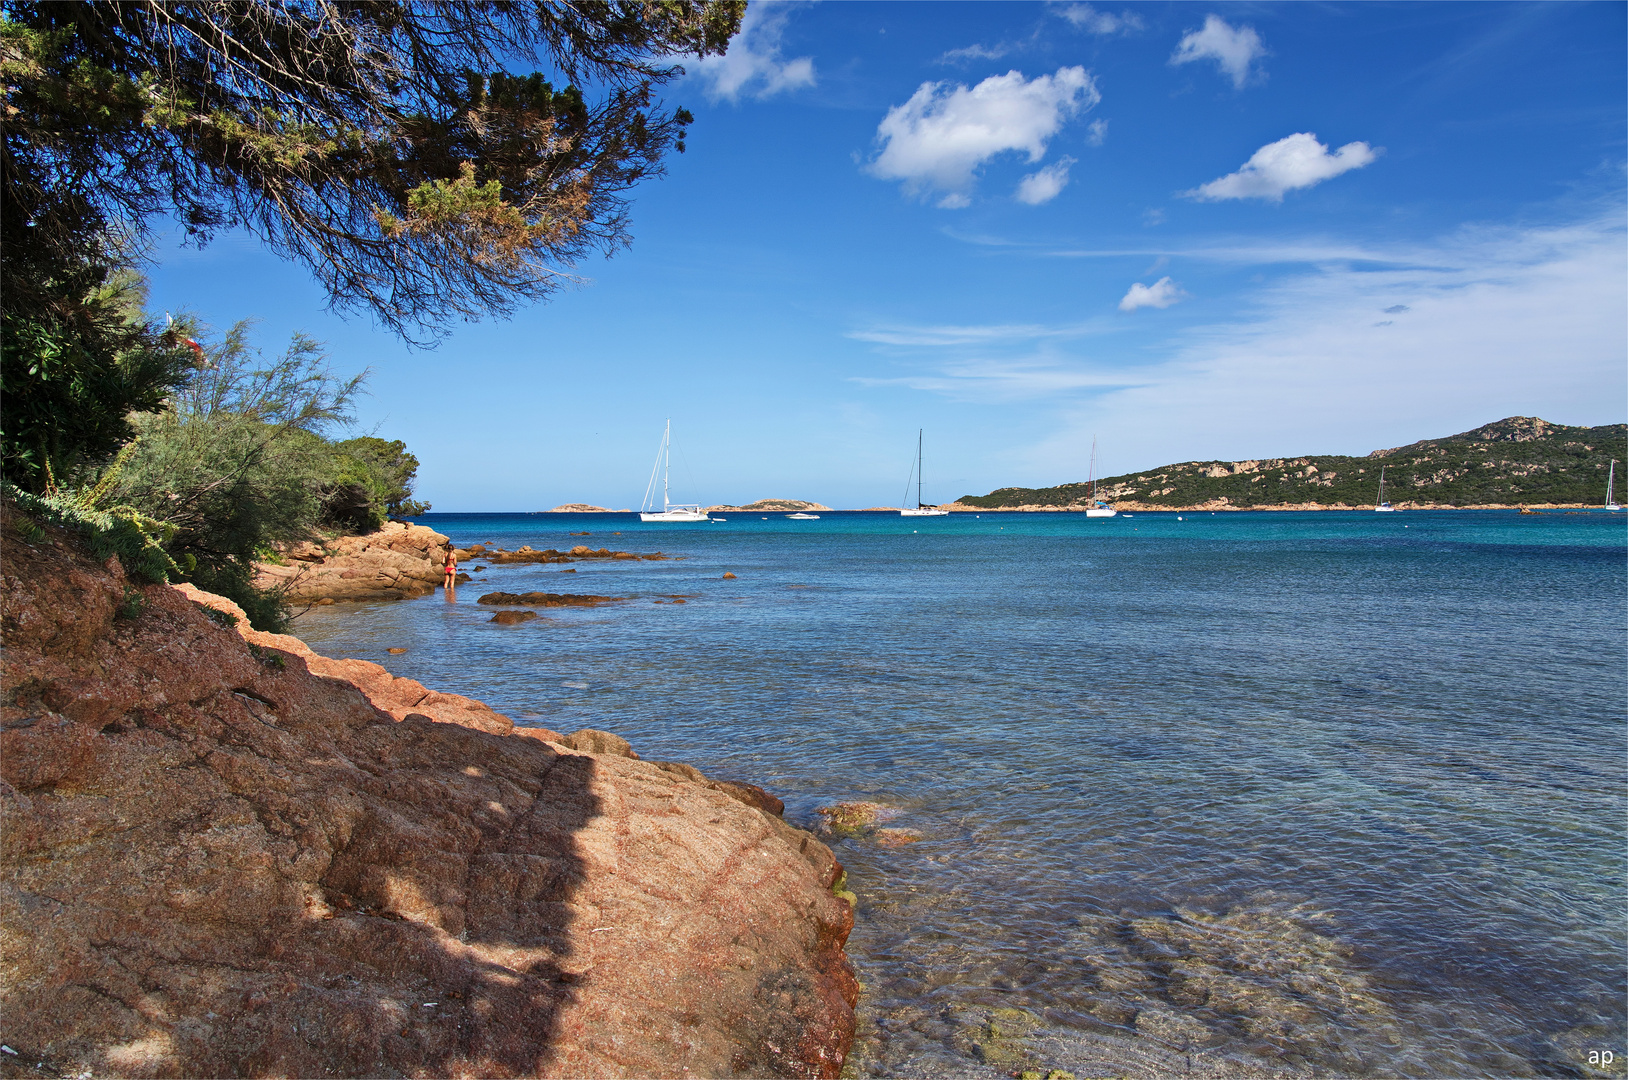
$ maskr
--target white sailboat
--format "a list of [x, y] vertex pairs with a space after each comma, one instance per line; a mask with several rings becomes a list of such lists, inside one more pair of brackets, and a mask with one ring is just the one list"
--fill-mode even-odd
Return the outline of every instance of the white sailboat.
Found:
[[[900, 510], [901, 516], [947, 516], [949, 511], [923, 503], [921, 499], [922, 489], [921, 473], [922, 469], [922, 457], [923, 429], [918, 429], [918, 452], [914, 466], [914, 474], [917, 481], [918, 494], [915, 508], [906, 508]], [[908, 480], [906, 495], [908, 497]]]
[[1085, 513], [1087, 517], [1104, 518], [1109, 518], [1117, 515], [1117, 511], [1098, 497], [1095, 472], [1097, 460], [1097, 441], [1094, 435], [1088, 478], [1088, 482], [1091, 486], [1091, 496], [1090, 503]]
[[[669, 482], [671, 437], [671, 422], [668, 418], [663, 438], [649, 482], [640, 515], [642, 521], [676, 523], [709, 521], [709, 515], [697, 504], [671, 504], [669, 497]], [[661, 476], [663, 500], [663, 509], [659, 512], [651, 509], [656, 474], [659, 470]]]
[[1614, 502], [1614, 471], [1615, 459], [1611, 459], [1610, 468], [1608, 475], [1608, 485], [1603, 509], [1610, 511], [1618, 511], [1624, 508]]
[[1385, 499], [1385, 483], [1384, 476], [1386, 467], [1382, 466], [1381, 476], [1379, 482], [1379, 487], [1375, 509], [1376, 512], [1396, 512], [1395, 508], [1391, 506], [1390, 502]]

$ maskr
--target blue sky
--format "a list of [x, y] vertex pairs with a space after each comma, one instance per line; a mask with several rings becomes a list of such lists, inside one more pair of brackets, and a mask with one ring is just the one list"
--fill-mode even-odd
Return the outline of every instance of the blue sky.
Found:
[[217, 327], [255, 316], [268, 352], [302, 329], [327, 343], [337, 371], [373, 370], [359, 428], [406, 441], [421, 460], [419, 494], [440, 511], [525, 511], [575, 500], [619, 508], [639, 505], [666, 417], [674, 421], [674, 499], [714, 503], [792, 496], [844, 507], [900, 504], [920, 427], [926, 431], [925, 499], [1085, 479], [1093, 436], [1105, 476], [1177, 461], [1367, 451], [1461, 431], [1512, 414], [1592, 426], [1628, 417], [1628, 268], [1624, 231], [1628, 6], [1617, 4], [1106, 4], [784, 2], [754, 5], [727, 57], [692, 65], [666, 96], [696, 113], [687, 152], [634, 194], [632, 249], [576, 267], [583, 284], [508, 320], [461, 325], [435, 350], [412, 350], [362, 317], [331, 314], [307, 271], [266, 254], [250, 236], [225, 235], [201, 251], [161, 244], [151, 273], [155, 308], [192, 310]]

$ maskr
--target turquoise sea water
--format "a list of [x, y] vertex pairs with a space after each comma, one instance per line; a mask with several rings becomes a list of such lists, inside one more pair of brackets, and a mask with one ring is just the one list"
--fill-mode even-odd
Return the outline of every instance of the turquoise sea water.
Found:
[[[849, 950], [866, 990], [853, 1066], [862, 1075], [1005, 1075], [1030, 1063], [1083, 1076], [1285, 1072], [1343, 1076], [1590, 1076], [1590, 1053], [1625, 1057], [1628, 725], [1625, 721], [1628, 524], [1622, 515], [1419, 512], [1136, 515], [1008, 514], [922, 519], [826, 512], [818, 522], [729, 513], [726, 524], [644, 525], [633, 515], [429, 515], [421, 520], [463, 544], [605, 547], [685, 556], [661, 562], [490, 567], [448, 599], [313, 608], [295, 627], [319, 652], [370, 659], [436, 688], [476, 696], [523, 723], [616, 730], [647, 758], [688, 761], [712, 776], [758, 782], [786, 799], [788, 819], [811, 825], [817, 805], [867, 799], [898, 811], [887, 826], [919, 833], [918, 842], [889, 847], [872, 838], [832, 840], [860, 900]], [[498, 590], [599, 593], [631, 599], [506, 628], [476, 598]]]

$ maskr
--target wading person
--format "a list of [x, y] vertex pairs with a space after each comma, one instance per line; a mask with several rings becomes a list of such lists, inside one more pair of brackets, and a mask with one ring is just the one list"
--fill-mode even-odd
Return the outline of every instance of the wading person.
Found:
[[446, 551], [444, 565], [444, 587], [449, 591], [454, 590], [456, 582], [457, 564], [455, 550], [449, 542]]

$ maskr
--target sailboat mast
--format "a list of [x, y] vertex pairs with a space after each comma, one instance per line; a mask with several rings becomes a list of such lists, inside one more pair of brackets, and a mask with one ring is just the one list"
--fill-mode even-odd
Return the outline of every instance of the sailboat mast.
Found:
[[918, 490], [918, 499], [917, 504], [918, 508], [924, 505], [922, 501], [922, 463], [923, 435], [924, 429], [918, 429], [918, 457], [917, 468]]
[[663, 446], [664, 455], [663, 478], [664, 512], [670, 512], [669, 488], [670, 458], [670, 417], [666, 423]]

